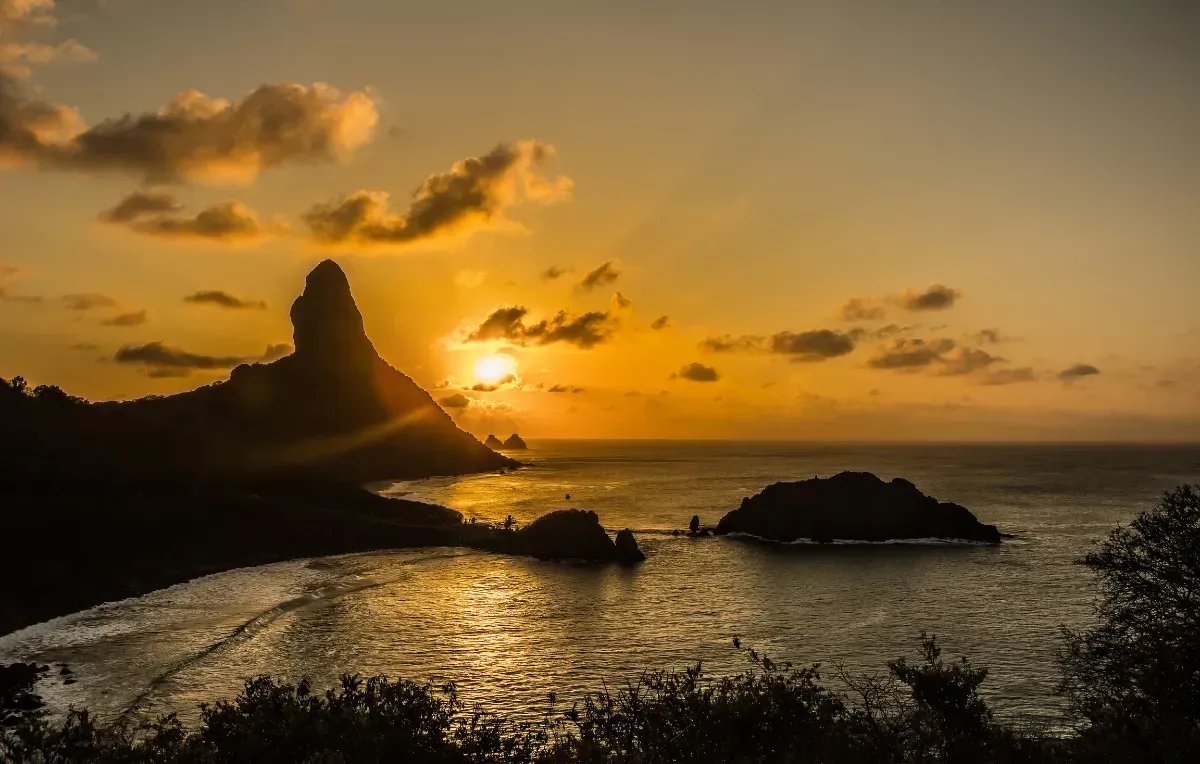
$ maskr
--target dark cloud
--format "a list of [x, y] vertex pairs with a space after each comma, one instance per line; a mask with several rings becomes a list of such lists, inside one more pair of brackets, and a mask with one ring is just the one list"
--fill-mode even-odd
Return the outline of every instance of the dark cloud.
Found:
[[291, 164], [305, 164], [342, 159], [370, 138], [378, 117], [375, 103], [364, 91], [345, 95], [324, 84], [308, 86], [292, 83], [261, 86], [236, 103], [212, 98], [196, 90], [181, 91], [168, 105], [152, 113], [123, 115], [87, 128], [79, 114], [73, 109], [27, 97], [13, 80], [0, 78], [0, 160], [37, 168], [88, 172], [111, 171], [135, 173], [148, 183], [178, 183], [195, 180], [248, 181], [265, 169]]
[[137, 311], [120, 314], [111, 318], [100, 321], [101, 326], [118, 327], [127, 327], [138, 326], [146, 323], [148, 319], [146, 310]]
[[1097, 375], [1101, 373], [1100, 369], [1090, 364], [1075, 364], [1059, 372], [1057, 376], [1060, 380], [1068, 381], [1082, 378], [1084, 377]]
[[600, 286], [608, 285], [617, 281], [621, 274], [615, 267], [613, 261], [609, 260], [604, 262], [585, 275], [576, 288], [585, 291], [590, 291]]
[[838, 310], [839, 318], [844, 321], [865, 321], [880, 320], [886, 317], [886, 308], [871, 298], [861, 298], [855, 297], [847, 300]]
[[114, 298], [107, 295], [95, 293], [84, 293], [63, 295], [60, 299], [67, 309], [75, 311], [86, 311], [96, 309], [104, 309], [117, 307], [120, 303]]
[[223, 308], [238, 310], [242, 309], [251, 310], [262, 310], [267, 308], [266, 302], [261, 300], [247, 300], [236, 297], [222, 290], [207, 290], [194, 293], [183, 298], [184, 302], [200, 305], [210, 305]]
[[931, 366], [942, 361], [942, 356], [955, 348], [955, 341], [948, 339], [937, 339], [930, 341], [917, 338], [915, 339], [896, 339], [891, 345], [882, 348], [867, 362], [870, 368], [908, 370]]
[[476, 342], [492, 340], [505, 340], [517, 345], [544, 345], [560, 342], [574, 345], [583, 349], [589, 349], [610, 339], [616, 327], [616, 320], [606, 312], [592, 312], [576, 315], [561, 310], [551, 319], [531, 324], [524, 323], [529, 310], [520, 306], [497, 309], [476, 329], [466, 337], [465, 342]]
[[521, 141], [513, 144], [501, 144], [486, 156], [469, 158], [455, 163], [449, 171], [429, 176], [416, 191], [409, 209], [401, 214], [390, 211], [390, 196], [387, 192], [360, 190], [342, 199], [313, 206], [303, 217], [317, 243], [333, 245], [345, 244], [395, 246], [467, 234], [501, 222], [516, 227], [502, 216], [507, 208], [522, 201], [553, 202], [569, 196], [572, 181], [564, 176], [548, 180], [535, 171], [553, 158], [553, 147], [537, 141]]
[[547, 280], [556, 280], [566, 274], [567, 271], [556, 266], [553, 265], [540, 273], [540, 278]]
[[261, 238], [266, 232], [254, 211], [238, 201], [229, 201], [216, 204], [204, 209], [194, 216], [178, 215], [158, 215], [150, 216], [153, 200], [133, 199], [139, 195], [134, 194], [103, 215], [103, 220], [122, 224], [132, 231], [143, 235], [175, 239], [200, 239], [224, 241], [247, 241]]
[[618, 310], [625, 310], [631, 308], [633, 305], [633, 301], [625, 296], [622, 292], [618, 291], [614, 292], [612, 300], [614, 308]]
[[172, 195], [166, 192], [152, 191], [145, 192], [135, 191], [124, 198], [114, 207], [102, 213], [100, 219], [105, 222], [116, 223], [128, 223], [146, 215], [171, 212], [176, 212], [184, 206]]
[[146, 367], [148, 376], [157, 377], [176, 377], [185, 376], [193, 370], [219, 370], [230, 369], [244, 363], [267, 362], [278, 359], [291, 351], [291, 346], [286, 344], [269, 345], [263, 355], [256, 357], [234, 356], [213, 356], [193, 353], [166, 345], [160, 341], [140, 345], [122, 346], [112, 358], [116, 363]]
[[1007, 363], [1006, 359], [995, 356], [983, 350], [969, 347], [959, 347], [955, 353], [945, 355], [940, 358], [943, 364], [940, 374], [951, 376], [968, 375], [988, 369], [996, 364]]
[[695, 362], [693, 362], [681, 368], [674, 376], [684, 379], [697, 382], [714, 382], [720, 379], [719, 373], [715, 368]]
[[896, 302], [905, 309], [911, 311], [931, 311], [949, 309], [961, 296], [961, 291], [938, 284], [934, 284], [922, 291], [910, 290], [895, 298]]
[[546, 391], [550, 393], [580, 393], [585, 392], [583, 388], [576, 386], [555, 384]]
[[670, 318], [666, 315], [661, 315], [650, 324], [650, 328], [654, 330], [662, 330], [668, 328], [670, 325]]
[[983, 329], [973, 333], [968, 337], [977, 344], [999, 344], [1011, 341], [1011, 338], [1004, 336], [998, 328], [992, 328], [990, 329]]
[[510, 374], [492, 383], [488, 384], [478, 383], [471, 387], [471, 391], [482, 392], [493, 392], [513, 384], [517, 381], [516, 375]]
[[980, 384], [995, 386], [1037, 381], [1039, 375], [1030, 367], [1020, 367], [1011, 369], [998, 369], [990, 370], [979, 379]]
[[789, 332], [781, 332], [771, 336], [770, 347], [771, 352], [790, 356], [795, 361], [820, 361], [845, 355], [855, 350], [855, 340], [850, 334], [829, 330], [817, 330], [797, 333]]
[[729, 335], [707, 337], [699, 343], [699, 348], [706, 352], [718, 353], [729, 352], [739, 352], [759, 350], [763, 348], [764, 338], [760, 336], [744, 335], [737, 337]]
[[438, 400], [438, 404], [445, 409], [460, 409], [467, 408], [471, 402], [470, 398], [460, 393], [456, 393], [442, 398]]

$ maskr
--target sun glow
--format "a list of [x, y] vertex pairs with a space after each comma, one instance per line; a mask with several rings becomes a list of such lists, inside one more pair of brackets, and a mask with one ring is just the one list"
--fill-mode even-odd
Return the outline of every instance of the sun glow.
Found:
[[474, 375], [477, 382], [486, 385], [497, 385], [516, 376], [516, 361], [512, 356], [504, 354], [493, 354], [482, 357], [476, 361], [474, 368]]

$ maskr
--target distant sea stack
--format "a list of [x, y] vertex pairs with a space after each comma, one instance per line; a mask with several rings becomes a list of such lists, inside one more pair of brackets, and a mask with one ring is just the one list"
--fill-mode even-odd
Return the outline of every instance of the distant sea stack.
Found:
[[504, 443], [497, 437], [493, 434], [489, 434], [483, 444], [492, 450], [504, 448]]
[[269, 364], [244, 364], [234, 369], [228, 382], [169, 397], [120, 405], [141, 410], [163, 424], [177, 425], [200, 442], [205, 469], [218, 475], [302, 472], [355, 482], [489, 471], [514, 466], [516, 462], [494, 452], [457, 427], [424, 389], [380, 358], [367, 335], [344, 272], [334, 261], [325, 259], [308, 274], [303, 292], [291, 306], [295, 352]]
[[996, 527], [981, 523], [964, 507], [926, 496], [909, 481], [898, 478], [885, 482], [869, 472], [843, 472], [830, 478], [774, 483], [755, 496], [744, 499], [740, 507], [724, 515], [716, 529], [717, 534], [742, 533], [770, 540], [789, 542], [804, 539], [819, 541], [847, 540], [872, 542], [929, 538], [998, 544], [1002, 538]]
[[509, 438], [505, 440], [501, 447], [507, 450], [527, 450], [528, 448], [527, 444], [520, 438], [518, 434], [513, 433]]

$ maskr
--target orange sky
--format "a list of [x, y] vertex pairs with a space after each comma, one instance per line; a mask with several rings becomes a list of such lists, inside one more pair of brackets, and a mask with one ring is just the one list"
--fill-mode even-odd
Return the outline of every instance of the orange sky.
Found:
[[[424, 386], [471, 432], [553, 437], [1133, 440], [1200, 439], [1200, 318], [1192, 293], [1200, 279], [1200, 9], [1171, 2], [855, 2], [463, 3], [417, 8], [380, 0], [232, 2], [0, 0], [0, 371], [97, 399], [164, 394], [219, 380], [233, 363], [275, 355], [290, 338], [287, 309], [314, 263], [331, 256], [345, 268], [379, 353]], [[118, 351], [158, 342], [177, 352], [175, 365], [137, 363]], [[512, 373], [480, 380], [477, 363], [499, 352]]]

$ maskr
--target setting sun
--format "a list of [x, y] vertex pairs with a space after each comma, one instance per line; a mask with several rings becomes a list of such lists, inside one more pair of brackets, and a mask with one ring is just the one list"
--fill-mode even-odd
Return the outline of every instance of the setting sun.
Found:
[[474, 367], [474, 375], [477, 382], [486, 385], [495, 385], [515, 376], [516, 372], [516, 361], [512, 356], [504, 354], [493, 354], [479, 358]]

